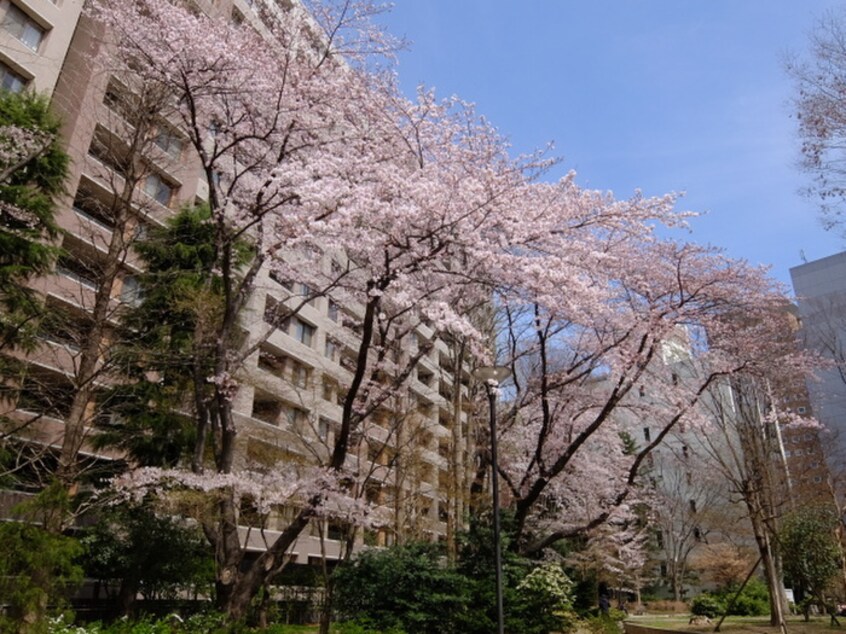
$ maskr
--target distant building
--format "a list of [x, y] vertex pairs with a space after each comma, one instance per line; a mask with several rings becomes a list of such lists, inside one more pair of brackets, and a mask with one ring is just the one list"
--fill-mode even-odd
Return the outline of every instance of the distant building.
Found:
[[[816, 380], [809, 382], [808, 388], [813, 415], [827, 428], [821, 439], [826, 451], [825, 456], [841, 501], [846, 490], [846, 482], [839, 482], [846, 471], [846, 365], [846, 282], [846, 251], [792, 268], [790, 272], [798, 305], [805, 345], [833, 361], [833, 366], [818, 371]], [[807, 453], [810, 447], [805, 445], [808, 434], [798, 433], [786, 437], [785, 450], [802, 452], [808, 466], [820, 467], [821, 460], [815, 452]]]

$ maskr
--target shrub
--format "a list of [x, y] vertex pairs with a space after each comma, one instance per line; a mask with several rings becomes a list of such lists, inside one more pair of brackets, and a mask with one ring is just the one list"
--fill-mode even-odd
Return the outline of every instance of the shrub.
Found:
[[214, 577], [213, 562], [197, 528], [187, 526], [171, 518], [156, 515], [152, 508], [143, 505], [115, 507], [103, 514], [96, 525], [87, 531], [82, 540], [90, 553], [86, 561], [86, 571], [89, 577], [105, 581], [120, 581], [121, 610], [125, 613], [130, 611], [135, 597], [139, 592], [146, 598], [177, 598], [181, 589], [190, 588], [210, 589]]
[[336, 585], [335, 606], [342, 615], [356, 618], [355, 625], [363, 624], [375, 631], [408, 631], [417, 634], [445, 634], [459, 631], [456, 617], [465, 605], [464, 582], [457, 573], [444, 565], [440, 551], [432, 544], [412, 544], [383, 550], [369, 550], [361, 552], [350, 564], [339, 567], [334, 574]]
[[82, 580], [82, 570], [74, 561], [83, 551], [76, 539], [54, 534], [29, 523], [9, 521], [0, 523], [0, 552], [4, 553], [0, 559], [0, 596], [5, 604], [5, 614], [0, 616], [0, 629], [7, 627], [14, 629], [19, 623], [29, 623], [33, 632], [45, 625], [44, 620], [48, 612], [48, 605], [61, 606], [64, 602], [66, 593]]
[[515, 596], [516, 600], [510, 611], [518, 617], [522, 624], [522, 631], [526, 634], [545, 634], [550, 631], [561, 631], [569, 629], [576, 617], [573, 611], [573, 583], [563, 571], [560, 565], [553, 563], [544, 563], [533, 568], [517, 585]]
[[611, 609], [608, 615], [601, 615], [590, 617], [583, 621], [588, 631], [592, 634], [620, 634], [620, 622], [624, 619], [625, 615], [622, 611]]
[[[769, 596], [766, 586], [763, 581], [756, 579], [751, 579], [743, 591], [731, 607], [729, 612], [731, 615], [744, 616], [759, 616], [769, 614]], [[723, 599], [727, 605], [736, 592], [736, 587], [727, 589], [723, 595]]]
[[725, 605], [721, 599], [717, 596], [705, 593], [693, 599], [691, 603], [691, 613], [695, 615], [704, 616], [710, 618], [715, 618], [723, 614], [725, 609]]

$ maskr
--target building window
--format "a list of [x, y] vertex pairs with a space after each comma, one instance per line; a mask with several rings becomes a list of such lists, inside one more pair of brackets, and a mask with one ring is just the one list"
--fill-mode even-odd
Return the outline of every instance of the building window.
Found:
[[163, 206], [167, 207], [170, 203], [173, 192], [173, 187], [166, 182], [157, 174], [150, 174], [145, 180], [143, 189], [146, 194], [154, 199]]
[[329, 299], [328, 306], [327, 315], [329, 319], [335, 322], [338, 322], [340, 317], [340, 309], [338, 305], [333, 301]]
[[277, 271], [270, 271], [269, 277], [287, 290], [292, 291], [293, 289], [293, 284], [290, 280], [285, 278]]
[[27, 81], [24, 77], [10, 68], [9, 66], [2, 62], [0, 62], [0, 85], [2, 89], [14, 93], [19, 93], [26, 87]]
[[647, 443], [651, 441], [651, 435], [650, 428], [648, 427], [644, 427], [643, 430], [644, 439]]
[[309, 378], [309, 369], [301, 363], [295, 361], [292, 363], [291, 380], [296, 387], [305, 388], [308, 386]]
[[686, 445], [682, 445], [682, 454], [685, 459], [689, 457], [689, 447]]
[[272, 425], [278, 426], [280, 417], [283, 410], [283, 404], [280, 402], [270, 397], [257, 396], [254, 401], [251, 416], [253, 418]]
[[173, 158], [177, 159], [181, 156], [183, 149], [183, 142], [177, 135], [165, 129], [161, 129], [154, 140], [155, 144], [167, 154]]
[[308, 417], [308, 413], [299, 408], [286, 404], [282, 406], [282, 411], [289, 426], [294, 430], [299, 430]]
[[311, 346], [315, 332], [315, 327], [299, 319], [294, 319], [294, 338], [301, 343], [307, 346]]
[[59, 257], [55, 269], [56, 273], [72, 279], [90, 290], [97, 291], [99, 287], [99, 274], [84, 262], [70, 255], [64, 255]]
[[4, 29], [14, 36], [32, 50], [36, 52], [45, 34], [45, 30], [24, 12], [13, 4], [9, 4], [3, 20], [3, 25]]
[[112, 231], [115, 227], [112, 215], [108, 208], [81, 188], [77, 192], [73, 204], [73, 208], [75, 213], [89, 222], [93, 223], [106, 230]]
[[338, 360], [339, 352], [339, 344], [331, 339], [327, 338], [325, 342], [324, 356], [331, 361], [335, 362]]
[[322, 383], [322, 399], [328, 401], [332, 401], [334, 397], [335, 389], [335, 385], [333, 380], [327, 377], [324, 377]]
[[143, 300], [143, 292], [137, 277], [130, 275], [124, 277], [121, 289], [121, 302], [133, 308], [139, 307]]
[[318, 437], [324, 441], [328, 441], [329, 434], [331, 427], [331, 421], [321, 416], [318, 423]]

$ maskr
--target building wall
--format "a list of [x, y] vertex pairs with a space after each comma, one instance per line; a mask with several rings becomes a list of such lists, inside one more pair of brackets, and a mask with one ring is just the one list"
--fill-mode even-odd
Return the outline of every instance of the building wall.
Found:
[[[790, 272], [802, 322], [802, 327], [806, 344], [842, 366], [846, 340], [846, 251], [792, 268]], [[846, 459], [846, 383], [838, 367], [827, 367], [817, 371], [815, 379], [807, 382], [813, 414], [827, 428], [822, 437], [826, 458], [835, 481], [842, 479], [837, 475], [845, 473]], [[838, 488], [841, 495], [846, 492], [841, 482]]]

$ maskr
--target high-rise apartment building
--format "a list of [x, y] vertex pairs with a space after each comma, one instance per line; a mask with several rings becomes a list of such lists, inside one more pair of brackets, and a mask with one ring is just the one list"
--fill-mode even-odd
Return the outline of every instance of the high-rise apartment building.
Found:
[[[126, 116], [141, 98], [124, 79], [110, 74], [106, 65], [91, 62], [109, 53], [102, 32], [81, 12], [82, 0], [3, 0], [0, 4], [0, 70], [6, 91], [35, 90], [49, 95], [63, 123], [63, 140], [72, 161], [65, 196], [58, 206], [57, 219], [64, 232], [55, 275], [34, 282], [51, 311], [62, 315], [61, 326], [43, 332], [43, 345], [27, 357], [32, 369], [8, 415], [27, 426], [25, 440], [60, 451], [67, 442], [65, 421], [69, 415], [82, 415], [90, 424], [105, 411], [70, 412], [73, 395], [83, 388], [95, 391], [110, 380], [107, 372], [98, 373], [105, 349], [112, 345], [111, 331], [125, 308], [139, 301], [136, 277], [143, 265], [132, 249], [132, 240], [153, 225], [161, 225], [181, 207], [207, 198], [207, 187], [178, 127], [163, 118], [154, 122], [142, 151], [145, 160], [130, 165], [129, 144], [138, 126], [129, 126]], [[324, 295], [310, 299], [299, 312], [265, 338], [267, 311], [280, 302], [298, 301], [311, 295], [308, 286], [262, 271], [242, 323], [246, 336], [255, 338], [259, 349], [250, 357], [234, 408], [239, 428], [239, 460], [242, 465], [269, 466], [281, 460], [304, 461], [327, 456], [341, 415], [342, 386], [349, 381], [359, 337], [353, 326], [361, 307], [339, 304]], [[357, 539], [383, 545], [408, 537], [442, 539], [461, 515], [460, 503], [447, 493], [466, 476], [468, 411], [457, 394], [466, 395], [469, 378], [447, 344], [422, 325], [410, 334], [396, 355], [411, 355], [424, 345], [427, 350], [406, 382], [407, 390], [377, 412], [363, 428], [361, 440], [349, 460], [359, 473], [371, 474], [361, 482], [361, 496], [390, 510], [391, 525]], [[315, 523], [290, 551], [298, 563], [340, 555], [339, 528], [331, 523]], [[242, 512], [243, 539], [248, 548], [258, 550], [289, 520], [283, 508], [268, 517], [252, 517], [247, 504]], [[197, 1], [201, 10], [240, 21], [257, 21], [250, 0]], [[97, 312], [105, 325], [96, 342], [86, 336], [92, 315]], [[114, 211], [127, 188], [133, 192], [133, 208], [120, 214]], [[87, 455], [94, 453], [83, 437], [77, 441]], [[112, 453], [93, 458], [108, 460], [119, 456]], [[328, 255], [318, 266], [333, 266]], [[259, 523], [264, 533], [247, 529]]]

